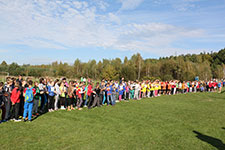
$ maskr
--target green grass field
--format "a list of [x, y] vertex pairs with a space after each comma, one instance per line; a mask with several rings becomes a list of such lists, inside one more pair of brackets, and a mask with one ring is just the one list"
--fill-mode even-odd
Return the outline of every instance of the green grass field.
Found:
[[151, 99], [146, 99], [139, 101], [134, 101], [117, 103], [116, 107], [106, 106], [90, 110], [85, 109], [81, 111], [76, 110], [71, 112], [61, 111], [46, 114], [41, 116], [32, 122], [21, 122], [17, 123], [11, 122], [0, 124], [0, 149], [4, 150], [9, 149], [29, 150], [34, 149], [79, 149], [83, 150], [94, 149], [111, 149], [116, 150], [125, 149], [168, 150], [225, 150], [225, 94], [211, 93], [199, 93], [192, 94], [169, 96], [163, 96]]

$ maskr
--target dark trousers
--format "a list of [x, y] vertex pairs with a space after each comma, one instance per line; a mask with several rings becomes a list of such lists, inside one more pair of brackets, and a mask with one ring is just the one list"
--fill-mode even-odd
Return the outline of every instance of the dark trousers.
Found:
[[70, 106], [73, 105], [73, 98], [67, 98], [67, 103], [68, 105], [66, 106]]
[[93, 104], [92, 104], [91, 108], [95, 107], [97, 105], [99, 108], [100, 106], [100, 100], [99, 96], [96, 95], [94, 98]]
[[34, 114], [38, 113], [39, 99], [34, 99], [33, 110], [32, 109], [32, 114]]
[[60, 97], [60, 107], [63, 106], [64, 106], [65, 109], [66, 107], [65, 103], [66, 99], [65, 97]]
[[103, 94], [100, 94], [99, 100], [100, 104], [101, 106], [102, 104], [103, 98]]
[[0, 107], [1, 110], [2, 108], [2, 116], [1, 120], [5, 120], [5, 114], [6, 110], [5, 109], [5, 105], [4, 105]]
[[24, 108], [24, 98], [22, 94], [20, 97], [20, 103], [19, 112], [19, 116], [23, 116]]
[[12, 120], [14, 117], [17, 121], [19, 118], [19, 113], [20, 103], [16, 103], [11, 107], [13, 107], [12, 112], [12, 118], [11, 116]]
[[126, 100], [129, 100], [129, 93], [126, 93]]
[[153, 97], [154, 96], [154, 92], [153, 94], [154, 91], [150, 91], [150, 97]]
[[45, 99], [45, 98], [44, 94], [40, 94], [41, 99], [41, 103], [40, 110], [43, 111], [44, 111]]
[[93, 102], [93, 95], [92, 93], [90, 97], [89, 95], [89, 98], [88, 107], [91, 107]]
[[11, 102], [12, 101], [8, 100], [7, 101], [5, 104], [6, 113], [5, 114], [5, 120], [11, 119], [10, 118], [10, 112], [11, 106]]
[[54, 96], [48, 96], [48, 109], [54, 109], [55, 100]]

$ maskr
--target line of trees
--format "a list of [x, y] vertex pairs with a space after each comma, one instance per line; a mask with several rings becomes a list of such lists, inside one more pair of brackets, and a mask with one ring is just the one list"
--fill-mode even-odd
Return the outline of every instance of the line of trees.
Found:
[[143, 59], [141, 55], [138, 53], [134, 55], [129, 59], [126, 57], [122, 61], [119, 57], [111, 60], [107, 59], [103, 59], [102, 61], [96, 62], [96, 60], [91, 60], [87, 62], [83, 62], [79, 59], [75, 60], [73, 65], [69, 65], [68, 63], [57, 62], [47, 65], [23, 65], [21, 66], [16, 63], [8, 64], [4, 61], [0, 64], [0, 72], [9, 72], [9, 74], [15, 76], [19, 75], [39, 77], [43, 76], [60, 77], [62, 76], [70, 78], [78, 78], [83, 77], [95, 79], [113, 79], [117, 80], [122, 77], [128, 80], [145, 79], [160, 79], [165, 81], [175, 79], [182, 80], [193, 80], [197, 75], [202, 80], [208, 80], [212, 78], [216, 78], [220, 79], [225, 77], [225, 49], [223, 49], [218, 52], [211, 53], [191, 54], [176, 56], [165, 57], [157, 59]]

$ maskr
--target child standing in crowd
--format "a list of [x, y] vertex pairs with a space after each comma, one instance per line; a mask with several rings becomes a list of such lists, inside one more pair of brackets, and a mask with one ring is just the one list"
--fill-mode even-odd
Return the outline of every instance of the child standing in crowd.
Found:
[[54, 83], [55, 82], [51, 81], [47, 88], [48, 90], [48, 111], [50, 112], [54, 111], [54, 108], [55, 99], [54, 95], [55, 97], [55, 92]]
[[218, 93], [221, 93], [222, 89], [222, 82], [221, 80], [218, 84]]
[[100, 98], [99, 100], [100, 96], [100, 90], [101, 92], [100, 86], [98, 81], [96, 84], [95, 90], [94, 88], [93, 92], [93, 96], [94, 100], [92, 106], [88, 108], [90, 109], [96, 106], [96, 104], [99, 108], [100, 106]]
[[74, 110], [73, 106], [74, 96], [74, 91], [73, 82], [71, 81], [69, 82], [68, 93], [68, 101], [67, 99], [68, 104], [67, 102], [68, 106], [67, 104], [68, 111]]
[[66, 108], [66, 103], [65, 105], [66, 97], [66, 88], [63, 82], [62, 81], [59, 88], [60, 90], [60, 94], [61, 92], [60, 97], [60, 109], [65, 110]]
[[[107, 96], [106, 101], [107, 99], [107, 105], [109, 105], [109, 100], [111, 96], [112, 92], [110, 85], [110, 83], [107, 83], [106, 92], [107, 92]], [[104, 102], [103, 103], [104, 105]]]
[[7, 85], [5, 87], [4, 92], [5, 90], [4, 95], [4, 100], [6, 112], [5, 115], [5, 119], [7, 122], [10, 118], [11, 102], [10, 97], [12, 90], [12, 80], [10, 80], [12, 79], [8, 80]]
[[4, 83], [2, 82], [0, 82], [0, 109], [2, 110], [2, 114], [1, 118], [0, 123], [3, 121], [6, 121], [4, 120], [5, 118], [5, 111], [4, 98], [4, 92], [5, 92], [3, 88]]
[[78, 106], [78, 110], [82, 110], [81, 106], [83, 102], [83, 97], [82, 96], [83, 92], [82, 83], [80, 82], [77, 92], [78, 92], [78, 98], [79, 102], [77, 108]]
[[111, 103], [113, 107], [116, 103], [116, 99], [117, 91], [116, 92], [117, 88], [115, 84], [113, 84], [112, 89], [112, 98]]
[[[122, 99], [122, 96], [124, 91], [123, 90], [123, 85], [124, 84], [120, 83], [119, 88], [119, 101], [123, 100]], [[110, 90], [111, 90], [111, 89], [110, 88]], [[111, 94], [111, 93], [110, 92], [110, 94]]]
[[12, 91], [11, 96], [12, 108], [13, 106], [12, 117], [10, 118], [14, 119], [15, 122], [18, 122], [22, 120], [19, 120], [19, 113], [20, 99], [20, 95], [21, 93], [19, 89], [19, 83], [17, 83], [16, 82], [15, 87]]
[[133, 84], [130, 88], [130, 99], [134, 99], [134, 87]]
[[45, 90], [44, 79], [42, 78], [39, 80], [40, 82], [38, 86], [40, 91], [41, 104], [40, 109], [41, 114], [44, 110], [44, 106], [45, 108], [44, 104], [45, 106], [45, 97], [44, 93], [45, 95]]
[[60, 80], [56, 79], [54, 84], [55, 92], [55, 102], [54, 106], [55, 110], [58, 110], [59, 101], [61, 93], [59, 86], [59, 81]]
[[138, 82], [139, 81], [135, 82], [134, 87], [134, 98], [135, 100], [139, 100], [139, 96], [140, 86]]
[[99, 104], [103, 105], [103, 101], [104, 103], [106, 98], [105, 96], [105, 92], [106, 88], [105, 89], [105, 84], [104, 80], [102, 80], [100, 88], [101, 89], [100, 96], [101, 103]]
[[[125, 89], [126, 97], [125, 95], [126, 100], [129, 100], [130, 95], [129, 97], [130, 93], [130, 89], [129, 91], [130, 87], [129, 83], [127, 83]], [[116, 91], [115, 90], [115, 92], [116, 92]], [[113, 99], [114, 99], [114, 98], [113, 97]]]
[[88, 107], [91, 107], [93, 98], [92, 97], [93, 89], [93, 85], [90, 81], [89, 84], [87, 88], [87, 94], [85, 103], [86, 105], [88, 100]]
[[36, 95], [34, 97], [34, 101], [33, 108], [32, 112], [33, 116], [38, 116], [39, 115], [38, 110], [39, 103], [40, 97], [40, 91], [38, 86], [38, 82], [35, 82], [34, 84], [34, 88], [36, 92]]
[[34, 95], [35, 97], [36, 92], [35, 88], [32, 88], [33, 83], [34, 82], [30, 80], [28, 83], [29, 87], [24, 90], [24, 95], [25, 99], [24, 108], [23, 120], [26, 121], [27, 113], [28, 115], [28, 121], [31, 121], [32, 117], [33, 101]]

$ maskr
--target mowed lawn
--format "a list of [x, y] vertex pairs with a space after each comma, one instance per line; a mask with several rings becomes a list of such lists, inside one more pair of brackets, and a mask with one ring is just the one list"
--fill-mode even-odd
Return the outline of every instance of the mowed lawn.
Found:
[[21, 122], [17, 123], [11, 122], [0, 124], [0, 149], [4, 150], [9, 149], [27, 150], [36, 149], [79, 149], [83, 150], [94, 149], [101, 150], [110, 149], [117, 150], [126, 149], [130, 150], [135, 149], [158, 150], [210, 150], [217, 149], [221, 150], [225, 149], [225, 94], [211, 93], [202, 93], [190, 94], [185, 95], [163, 96], [155, 98], [145, 99], [138, 101], [130, 100], [130, 102], [125, 102], [117, 103], [116, 107], [106, 106], [90, 110], [86, 109], [80, 111], [76, 110], [71, 112], [63, 111], [63, 110], [43, 115], [32, 122]]

